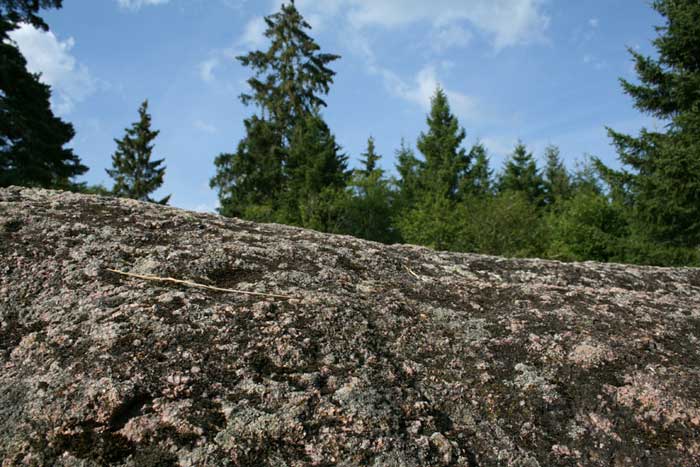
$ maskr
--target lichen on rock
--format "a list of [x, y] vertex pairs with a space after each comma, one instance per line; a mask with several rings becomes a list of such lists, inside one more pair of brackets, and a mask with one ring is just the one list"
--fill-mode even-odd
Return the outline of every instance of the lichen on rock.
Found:
[[[12, 187], [0, 190], [0, 452], [1, 465], [60, 466], [310, 466], [314, 465], [427, 466], [700, 466], [700, 270], [512, 259], [439, 252], [412, 246], [389, 246], [280, 225], [260, 224], [127, 200]], [[109, 269], [185, 280], [208, 286], [261, 293], [257, 296], [222, 292], [119, 275]], [[281, 300], [264, 294], [291, 296]]]

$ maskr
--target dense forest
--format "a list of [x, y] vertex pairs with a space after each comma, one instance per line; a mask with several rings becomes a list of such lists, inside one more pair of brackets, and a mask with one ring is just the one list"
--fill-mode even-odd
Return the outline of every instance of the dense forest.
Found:
[[[323, 52], [310, 34], [311, 28], [292, 1], [265, 18], [268, 47], [236, 58], [250, 70], [249, 91], [239, 99], [256, 110], [244, 121], [245, 135], [233, 152], [220, 154], [215, 158], [216, 172], [209, 185], [218, 192], [221, 214], [265, 222], [277, 222], [388, 243], [411, 243], [443, 250], [576, 261], [590, 260], [661, 265], [700, 265], [700, 20], [700, 4], [695, 0], [655, 0], [651, 5], [665, 18], [653, 43], [659, 57], [648, 57], [630, 49], [639, 82], [619, 81], [637, 109], [665, 123], [660, 130], [641, 129], [635, 136], [608, 129], [610, 140], [618, 152], [622, 169], [614, 170], [593, 156], [579, 163], [574, 170], [567, 169], [556, 145], [547, 147], [541, 164], [524, 141], [518, 142], [502, 168], [492, 168], [486, 148], [478, 141], [468, 144], [467, 134], [452, 110], [446, 91], [435, 89], [424, 130], [413, 143], [403, 140], [395, 152], [396, 176], [389, 176], [379, 167], [375, 141], [369, 134], [360, 167], [353, 169], [322, 114], [335, 76], [332, 66], [340, 56]], [[154, 201], [149, 195], [162, 185], [166, 170], [163, 159], [152, 159], [157, 131], [152, 129], [147, 100], [139, 107], [137, 120], [117, 143], [108, 174], [114, 181], [113, 189], [74, 182], [88, 170], [66, 145], [75, 135], [72, 125], [54, 115], [49, 104], [51, 89], [28, 71], [25, 59], [7, 34], [24, 22], [46, 30], [48, 26], [39, 15], [41, 8], [61, 8], [61, 0], [0, 0], [0, 186], [17, 185], [65, 189], [165, 203], [169, 197]]]

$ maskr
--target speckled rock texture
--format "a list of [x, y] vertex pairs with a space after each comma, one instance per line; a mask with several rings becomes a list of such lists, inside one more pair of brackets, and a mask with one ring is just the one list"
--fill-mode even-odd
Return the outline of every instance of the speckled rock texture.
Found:
[[[417, 466], [700, 466], [700, 270], [652, 268], [590, 263], [576, 264], [436, 252], [412, 246], [390, 246], [277, 225], [265, 225], [131, 201], [12, 187], [0, 190], [0, 458], [3, 466]], [[121, 276], [106, 269], [188, 280], [204, 285], [293, 296], [283, 299], [220, 292]]]

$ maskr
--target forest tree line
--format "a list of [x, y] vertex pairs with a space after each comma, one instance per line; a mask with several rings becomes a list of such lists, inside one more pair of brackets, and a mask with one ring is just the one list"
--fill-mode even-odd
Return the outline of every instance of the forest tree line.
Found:
[[[655, 0], [652, 5], [665, 19], [653, 43], [659, 58], [649, 58], [631, 49], [639, 83], [620, 80], [623, 91], [633, 99], [636, 108], [664, 122], [662, 131], [641, 130], [637, 136], [607, 130], [624, 168], [615, 171], [593, 156], [569, 170], [555, 145], [546, 148], [541, 165], [525, 143], [519, 141], [499, 171], [494, 171], [485, 147], [477, 141], [470, 144], [442, 89], [435, 90], [424, 130], [413, 145], [403, 140], [395, 152], [396, 176], [389, 176], [380, 167], [374, 139], [369, 135], [359, 168], [352, 168], [322, 114], [335, 74], [331, 65], [341, 57], [323, 52], [309, 33], [311, 29], [292, 1], [265, 18], [268, 47], [237, 58], [250, 71], [249, 92], [240, 96], [243, 103], [257, 110], [244, 121], [245, 135], [233, 152], [215, 157], [216, 173], [209, 184], [217, 191], [222, 215], [266, 222], [277, 222], [389, 243], [411, 243], [443, 250], [576, 261], [589, 260], [661, 265], [700, 265], [700, 21], [700, 4], [694, 0]], [[147, 100], [139, 107], [139, 118], [116, 143], [108, 175], [115, 181], [111, 190], [73, 181], [88, 170], [66, 145], [74, 136], [73, 127], [51, 113], [50, 88], [26, 70], [26, 61], [8, 35], [23, 21], [43, 29], [49, 28], [39, 15], [40, 8], [61, 8], [61, 0], [22, 1], [0, 0], [1, 67], [0, 72], [0, 186], [19, 185], [58, 188], [167, 203], [169, 197], [154, 201], [149, 195], [162, 185], [165, 174], [164, 160], [151, 158], [158, 131], [152, 129]]]

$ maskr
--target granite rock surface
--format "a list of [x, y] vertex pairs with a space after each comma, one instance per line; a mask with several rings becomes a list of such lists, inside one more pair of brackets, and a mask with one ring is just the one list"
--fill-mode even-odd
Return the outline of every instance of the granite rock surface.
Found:
[[[13, 187], [0, 190], [0, 460], [3, 466], [330, 466], [700, 466], [700, 270], [508, 259], [468, 254], [443, 253], [413, 246], [390, 246], [279, 225], [267, 225], [125, 200]], [[173, 278], [207, 286], [260, 294], [226, 292], [117, 274], [109, 269], [150, 277]]]

